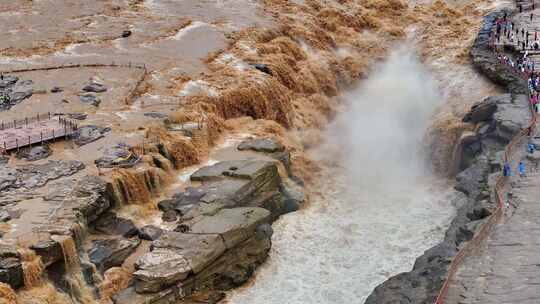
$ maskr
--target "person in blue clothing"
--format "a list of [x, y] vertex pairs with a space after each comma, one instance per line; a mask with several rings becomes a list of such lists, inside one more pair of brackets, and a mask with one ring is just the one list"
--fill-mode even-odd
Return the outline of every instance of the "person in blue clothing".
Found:
[[522, 162], [524, 161], [520, 161], [518, 167], [520, 177], [525, 177], [525, 164]]
[[532, 143], [528, 143], [528, 152], [529, 154], [533, 154], [536, 148], [534, 144]]
[[508, 163], [504, 163], [506, 164], [503, 167], [503, 176], [508, 177], [506, 176], [511, 176], [511, 169], [509, 164]]

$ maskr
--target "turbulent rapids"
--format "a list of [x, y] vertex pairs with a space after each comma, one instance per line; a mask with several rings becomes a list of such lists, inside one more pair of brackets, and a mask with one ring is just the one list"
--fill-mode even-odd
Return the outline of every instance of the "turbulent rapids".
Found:
[[[469, 48], [480, 27], [481, 16], [498, 5], [492, 1], [404, 1], [400, 0], [212, 1], [135, 0], [125, 1], [18, 0], [0, 4], [0, 71], [0, 153], [0, 205], [0, 304], [87, 304], [218, 303], [353, 303], [364, 302], [375, 287], [397, 273], [409, 271], [418, 256], [441, 240], [464, 196], [453, 190], [455, 147], [462, 133], [475, 127], [460, 120], [473, 103], [498, 90], [478, 75], [468, 64]], [[78, 128], [71, 135], [48, 142], [42, 139], [48, 122], [67, 121]], [[13, 150], [2, 142], [16, 142]]]
[[391, 54], [386, 62], [374, 68], [375, 72], [357, 88], [345, 94], [345, 108], [324, 134], [325, 142], [310, 152], [324, 165], [322, 182], [316, 186], [317, 192], [311, 203], [299, 216], [287, 215], [276, 224], [271, 259], [259, 272], [252, 286], [234, 294], [230, 299], [230, 303], [252, 303], [259, 300], [265, 303], [281, 303], [285, 297], [288, 303], [336, 303], [363, 302], [372, 289], [390, 275], [409, 270], [416, 257], [441, 239], [453, 211], [451, 204], [453, 192], [431, 174], [422, 145], [422, 140], [431, 122], [430, 119], [442, 99], [433, 79], [413, 54], [403, 48]]

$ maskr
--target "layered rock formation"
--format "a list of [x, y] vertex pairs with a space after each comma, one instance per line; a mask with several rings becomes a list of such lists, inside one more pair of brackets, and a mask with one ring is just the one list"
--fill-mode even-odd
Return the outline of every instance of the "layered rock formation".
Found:
[[[292, 211], [287, 202], [292, 200], [297, 207], [304, 199], [302, 193], [291, 191], [291, 186], [287, 186], [278, 173], [278, 162], [263, 160], [235, 160], [221, 162], [199, 169], [191, 175], [190, 180], [201, 184], [196, 187], [189, 187], [183, 192], [177, 194], [172, 198], [159, 203], [160, 209], [165, 213], [173, 212], [178, 219], [176, 231], [158, 231], [159, 235], [152, 243], [150, 252], [144, 255], [137, 261], [134, 276], [134, 285], [115, 296], [115, 303], [148, 303], [177, 301], [195, 292], [214, 292], [228, 289], [238, 286], [247, 281], [254, 271], [266, 258], [271, 245], [272, 228], [269, 224], [285, 212]], [[266, 151], [273, 154], [274, 148]]]
[[[181, 300], [195, 293], [203, 293], [212, 298], [220, 298], [221, 292], [245, 283], [260, 264], [267, 258], [271, 245], [272, 228], [270, 224], [282, 214], [297, 210], [304, 200], [301, 186], [289, 179], [290, 163], [289, 151], [272, 139], [253, 139], [242, 143], [238, 149], [255, 151], [250, 159], [224, 161], [198, 169], [190, 176], [191, 186], [158, 204], [163, 214], [173, 214], [174, 230], [150, 225], [141, 227], [131, 220], [120, 216], [118, 212], [128, 204], [136, 203], [133, 187], [138, 185], [150, 196], [157, 182], [148, 172], [161, 169], [149, 165], [158, 165], [155, 160], [163, 166], [172, 161], [165, 157], [165, 148], [152, 147], [133, 173], [124, 168], [122, 187], [118, 187], [119, 179], [105, 179], [90, 175], [69, 179], [50, 185], [51, 193], [45, 197], [58, 203], [56, 208], [50, 212], [48, 224], [34, 228], [40, 239], [31, 246], [50, 278], [55, 278], [54, 285], [60, 290], [69, 291], [68, 271], [82, 272], [85, 283], [99, 296], [96, 275], [106, 273], [109, 269], [121, 266], [145, 242], [151, 241], [150, 251], [144, 252], [135, 262], [135, 270], [129, 287], [113, 296], [114, 303], [162, 303]], [[5, 191], [43, 185], [49, 181], [74, 174], [83, 167], [80, 163], [50, 161], [44, 164], [13, 168], [6, 165], [2, 184]], [[15, 247], [2, 247], [0, 251], [0, 282], [8, 284], [14, 289], [25, 286], [23, 268], [25, 261]], [[140, 184], [137, 176], [140, 172], [142, 178]], [[82, 295], [72, 294], [76, 299]]]

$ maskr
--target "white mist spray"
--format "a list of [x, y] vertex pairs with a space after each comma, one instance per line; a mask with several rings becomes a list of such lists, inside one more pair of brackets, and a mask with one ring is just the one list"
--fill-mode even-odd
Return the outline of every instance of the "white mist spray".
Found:
[[270, 304], [337, 303], [362, 303], [374, 287], [392, 275], [410, 270], [416, 258], [442, 238], [453, 211], [445, 189], [434, 187], [422, 149], [422, 142], [432, 114], [440, 101], [434, 82], [412, 52], [401, 49], [395, 51], [386, 62], [376, 67], [370, 78], [344, 96], [346, 103], [342, 112], [324, 134], [325, 142], [314, 152], [323, 167], [322, 176], [311, 190], [314, 194], [310, 204], [302, 211], [285, 215], [274, 224], [273, 245], [269, 261], [259, 270], [252, 286], [232, 292], [229, 303], [239, 304], [260, 303]]
[[423, 139], [435, 109], [440, 105], [443, 100], [439, 94], [434, 80], [418, 60], [415, 54], [408, 48], [401, 48], [391, 54], [386, 62], [377, 66], [372, 75], [357, 88], [344, 95], [346, 109], [326, 131], [327, 144], [321, 150], [324, 155], [329, 155], [328, 149], [337, 150], [340, 160], [341, 164], [347, 168], [350, 180], [356, 186], [367, 189], [400, 185], [408, 187], [418, 179], [430, 174], [430, 167], [427, 163], [423, 147]]

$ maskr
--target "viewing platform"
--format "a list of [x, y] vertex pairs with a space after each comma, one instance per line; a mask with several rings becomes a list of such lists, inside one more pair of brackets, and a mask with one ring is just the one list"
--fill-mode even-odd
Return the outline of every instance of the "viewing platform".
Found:
[[7, 122], [4, 121], [0, 122], [0, 154], [4, 154], [13, 150], [42, 143], [64, 137], [68, 137], [76, 131], [78, 127], [75, 123], [60, 116], [52, 116], [50, 112], [46, 114], [39, 114], [34, 117], [28, 117], [21, 120], [15, 120]]

